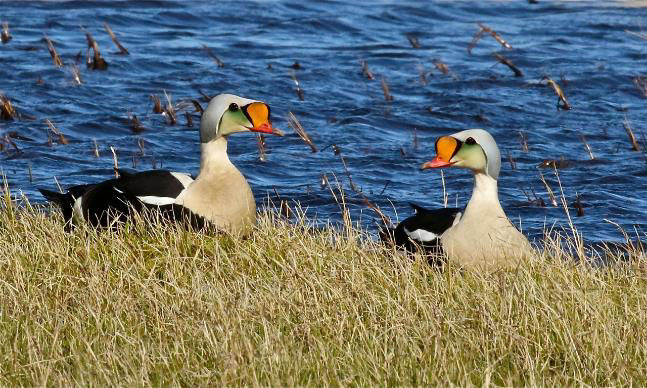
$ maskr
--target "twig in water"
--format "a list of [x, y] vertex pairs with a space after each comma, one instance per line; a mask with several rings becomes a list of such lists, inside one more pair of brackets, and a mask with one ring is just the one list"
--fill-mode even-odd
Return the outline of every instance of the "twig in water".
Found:
[[414, 150], [417, 150], [419, 146], [419, 140], [417, 134], [417, 130], [415, 127], [413, 130], [413, 146]]
[[259, 160], [264, 161], [266, 160], [266, 143], [264, 135], [260, 134], [257, 134], [257, 142], [259, 153]]
[[313, 153], [319, 151], [308, 134], [300, 123], [296, 117], [292, 112], [288, 112], [288, 124], [303, 141], [310, 146]]
[[435, 59], [434, 61], [433, 59], [433, 63], [438, 70], [443, 74], [445, 75], [449, 75], [450, 71], [447, 65], [440, 60], [439, 59]]
[[635, 151], [639, 151], [640, 149], [639, 143], [638, 143], [636, 138], [631, 127], [627, 118], [625, 114], [623, 125], [629, 137], [630, 141], [632, 145], [632, 150]]
[[119, 50], [119, 54], [122, 55], [129, 55], [129, 51], [121, 44], [112, 30], [108, 24], [104, 22], [104, 27], [106, 31], [110, 36], [112, 40]]
[[82, 57], [82, 50], [79, 50], [79, 51], [75, 57], [75, 59], [74, 61], [77, 65], [81, 63]]
[[509, 152], [508, 155], [508, 160], [510, 164], [512, 170], [516, 170], [516, 163], [515, 158], [514, 160]]
[[20, 153], [21, 151], [19, 147], [17, 145], [8, 134], [3, 137], [4, 142], [9, 144], [17, 153]]
[[56, 50], [54, 46], [52, 41], [46, 36], [43, 38], [46, 42], [48, 46], [48, 50], [53, 60], [54, 65], [58, 67], [62, 67], [63, 63]]
[[425, 70], [423, 65], [422, 64], [418, 64], [417, 67], [419, 71], [419, 76], [420, 80], [423, 85], [427, 85], [428, 82], [427, 77], [427, 73]]
[[141, 122], [137, 117], [137, 116], [128, 112], [128, 116], [131, 123], [131, 130], [135, 133], [139, 133], [145, 130]]
[[639, 76], [633, 79], [634, 84], [635, 84], [638, 89], [643, 95], [645, 97], [647, 97], [647, 77]]
[[172, 103], [171, 97], [164, 89], [164, 93], [167, 102], [164, 108], [164, 110], [162, 114], [164, 115], [168, 118], [169, 122], [170, 125], [174, 125], [177, 123], [177, 119], [175, 109]]
[[582, 134], [580, 134], [580, 138], [584, 145], [588, 153], [591, 160], [594, 160], [595, 158], [592, 152], [592, 150], [587, 141], [586, 140], [585, 136]]
[[388, 186], [389, 186], [391, 182], [389, 179], [385, 184], [379, 195], [383, 195]]
[[139, 153], [143, 158], [146, 154], [145, 153], [145, 140], [141, 137], [137, 139], [137, 145], [139, 149]]
[[115, 149], [111, 146], [110, 145], [110, 150], [113, 156], [113, 166], [115, 173], [115, 177], [118, 178], [119, 178], [118, 167], [118, 162], [117, 155]]
[[519, 131], [520, 138], [521, 142], [521, 148], [523, 152], [528, 152], [529, 149], [528, 144], [527, 137], [525, 133], [521, 131]]
[[151, 95], [150, 97], [153, 102], [153, 112], [159, 114], [164, 112], [161, 106], [161, 101], [159, 96], [155, 95]]
[[521, 189], [524, 194], [527, 198], [528, 202], [533, 205], [536, 205], [540, 207], [545, 207], [545, 203], [541, 197], [537, 196], [536, 192], [531, 188], [532, 198], [531, 196], [525, 189]]
[[390, 93], [389, 87], [385, 78], [383, 77], [382, 76], [381, 83], [381, 84], [385, 99], [388, 102], [393, 101], [393, 97]]
[[624, 31], [627, 33], [636, 36], [644, 40], [647, 40], [647, 33], [637, 32], [626, 30]]
[[196, 112], [200, 113], [201, 115], [204, 112], [202, 107], [200, 103], [196, 100], [192, 99], [191, 101], [193, 104], [195, 108]]
[[187, 127], [193, 127], [193, 122], [191, 114], [188, 111], [184, 111], [185, 115], [186, 123]]
[[203, 44], [202, 46], [203, 48], [206, 52], [209, 57], [216, 63], [218, 67], [224, 67], [224, 63], [213, 51], [213, 50], [206, 45]]
[[448, 194], [446, 190], [446, 185], [444, 176], [444, 172], [441, 168], [440, 174], [441, 172], [441, 179], [443, 191], [443, 203], [445, 208], [447, 208], [448, 204]]
[[498, 42], [506, 49], [512, 49], [512, 46], [500, 36], [497, 32], [493, 30], [489, 27], [481, 23], [477, 23], [480, 28], [474, 36], [472, 40], [468, 46], [467, 50], [471, 55], [471, 51], [476, 45], [483, 35], [483, 34], [488, 33]]
[[76, 64], [72, 64], [71, 69], [72, 74], [74, 82], [78, 85], [82, 84], [82, 78], [81, 80], [80, 70]]
[[479, 27], [485, 32], [488, 33], [498, 42], [505, 48], [508, 49], [512, 49], [512, 46], [505, 40], [495, 31], [487, 26], [481, 23], [478, 23]]
[[98, 144], [96, 140], [97, 139], [93, 139], [94, 148], [93, 152], [96, 158], [99, 158], [100, 156]]
[[562, 169], [572, 166], [573, 162], [569, 160], [565, 160], [562, 156], [559, 160], [552, 159], [548, 159], [541, 161], [538, 165], [539, 168], [543, 168]]
[[472, 49], [475, 47], [478, 42], [482, 37], [485, 32], [481, 27], [475, 34], [472, 40], [468, 46], [467, 49], [468, 53], [471, 54]]
[[320, 185], [322, 189], [328, 186], [329, 185], [329, 181], [327, 175], [324, 173], [322, 173], [320, 178]]
[[347, 166], [345, 159], [343, 155], [339, 154], [340, 159], [342, 162], [344, 169], [345, 172], [349, 180], [349, 184], [352, 190], [356, 192], [356, 193], [360, 193], [361, 191], [355, 184], [352, 178], [352, 176]]
[[362, 73], [364, 76], [365, 77], [370, 80], [374, 80], [374, 76], [372, 72], [370, 70], [366, 61], [362, 60], [360, 62], [362, 66]]
[[2, 25], [2, 31], [0, 35], [0, 39], [4, 45], [5, 44], [8, 43], [12, 38], [12, 37], [9, 31], [9, 26], [8, 22], [3, 22]]
[[412, 47], [417, 49], [421, 48], [421, 45], [417, 37], [412, 35], [407, 35], [407, 38]]
[[0, 119], [5, 120], [13, 120], [17, 117], [17, 113], [11, 102], [7, 97], [0, 93]]
[[200, 89], [197, 89], [198, 93], [201, 95], [203, 100], [208, 103], [209, 101], [210, 103], [211, 99], [215, 96], [210, 96], [206, 94]]
[[540, 179], [544, 186], [545, 187], [550, 199], [553, 206], [556, 207], [558, 206], [556, 199], [556, 198], [552, 189], [544, 177], [542, 172], [540, 170]]
[[59, 131], [49, 119], [45, 119], [44, 121], [47, 125], [50, 131], [55, 134], [58, 138], [58, 143], [64, 145], [68, 144], [69, 143], [67, 139], [65, 137], [62, 132]]
[[499, 62], [505, 65], [511, 69], [514, 73], [516, 77], [523, 77], [523, 72], [507, 58], [499, 54], [494, 53], [494, 55]]
[[[86, 56], [86, 66], [93, 70], [107, 70], [108, 64], [101, 55], [99, 49], [98, 43], [94, 39], [89, 31], [85, 31], [88, 45]], [[92, 57], [90, 55], [90, 50], [94, 51]]]
[[569, 110], [572, 108], [571, 107], [567, 100], [565, 95], [560, 87], [555, 81], [548, 77], [544, 77], [547, 81], [548, 85], [550, 85], [558, 96], [558, 102], [557, 104], [558, 108], [561, 108], [565, 110]]
[[576, 216], [580, 217], [584, 216], [584, 211], [583, 207], [581, 203], [581, 198], [580, 194], [576, 194], [576, 199], [573, 205], [577, 210]]
[[304, 93], [303, 89], [301, 89], [299, 82], [296, 76], [296, 72], [293, 70], [291, 70], [291, 77], [293, 80], [296, 86], [296, 93], [299, 99], [302, 101], [304, 100]]
[[60, 193], [64, 193], [64, 191], [61, 186], [56, 176], [54, 176], [54, 179], [57, 187]]

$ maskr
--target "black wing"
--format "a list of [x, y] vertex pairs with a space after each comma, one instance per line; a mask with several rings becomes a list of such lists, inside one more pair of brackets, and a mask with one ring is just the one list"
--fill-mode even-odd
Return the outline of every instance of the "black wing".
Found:
[[112, 186], [132, 196], [143, 197], [176, 198], [187, 186], [177, 178], [178, 174], [164, 170], [153, 170], [135, 173], [126, 172], [119, 169], [120, 174], [119, 178], [108, 181], [106, 182], [112, 182]]
[[62, 193], [51, 191], [44, 189], [38, 189], [46, 199], [58, 205], [61, 209], [65, 222], [65, 228], [69, 231], [72, 225], [71, 223], [73, 215], [73, 210], [76, 199], [81, 197], [95, 186], [94, 184], [90, 184], [86, 185], [79, 185], [70, 187], [66, 193]]
[[[461, 214], [459, 208], [442, 208], [429, 210], [414, 204], [409, 204], [415, 209], [416, 214], [399, 223], [395, 229], [391, 230], [389, 238], [393, 244], [409, 252], [413, 252], [422, 251], [423, 253], [438, 257], [443, 254], [440, 238], [445, 231], [450, 228]], [[384, 234], [382, 238], [384, 241]]]
[[[83, 196], [81, 207], [85, 217], [92, 225], [105, 227], [115, 220], [124, 222], [131, 215], [133, 211], [138, 212], [145, 208], [156, 208], [160, 205], [169, 207], [172, 201], [188, 186], [187, 181], [180, 181], [178, 173], [162, 170], [152, 170], [135, 173], [120, 171], [120, 177], [103, 182], [97, 185]], [[164, 213], [167, 214], [178, 214], [178, 210]], [[175, 208], [171, 205], [170, 209]]]
[[165, 219], [182, 220], [187, 220], [193, 225], [199, 226], [204, 224], [204, 220], [181, 206], [171, 203], [190, 183], [191, 178], [186, 175], [163, 170], [155, 170], [140, 172], [130, 172], [119, 169], [120, 177], [92, 185], [76, 186], [69, 189], [67, 193], [61, 194], [40, 190], [48, 199], [61, 205], [66, 220], [71, 219], [75, 199], [81, 197], [80, 207], [85, 219], [93, 225], [106, 227], [115, 221], [124, 221], [134, 212], [138, 212], [145, 208], [153, 208], [162, 210], [162, 214]]

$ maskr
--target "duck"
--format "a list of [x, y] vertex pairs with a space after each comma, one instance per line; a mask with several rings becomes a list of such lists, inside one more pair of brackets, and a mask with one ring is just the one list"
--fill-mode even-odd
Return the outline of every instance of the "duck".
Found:
[[117, 170], [119, 177], [98, 183], [73, 186], [64, 193], [39, 189], [43, 196], [60, 207], [68, 229], [81, 222], [86, 222], [96, 227], [111, 227], [125, 221], [135, 213], [148, 209], [159, 211], [163, 218], [175, 221], [187, 221], [192, 225], [199, 228], [209, 225], [230, 233], [248, 234], [256, 223], [256, 203], [250, 186], [243, 175], [230, 160], [227, 151], [228, 137], [234, 133], [249, 132], [284, 135], [279, 129], [273, 127], [270, 120], [270, 106], [264, 102], [245, 98], [231, 94], [221, 94], [212, 98], [201, 116], [200, 129], [200, 144], [201, 152], [199, 173], [195, 178], [186, 173], [163, 170], [132, 172]]
[[428, 209], [412, 204], [415, 210], [415, 214], [401, 222], [391, 232], [389, 237], [395, 245], [409, 252], [420, 250], [429, 255], [428, 261], [443, 264], [448, 261], [463, 267], [498, 267], [516, 264], [533, 254], [533, 249], [527, 238], [517, 229], [507, 217], [498, 197], [498, 180], [501, 168], [501, 158], [499, 149], [494, 138], [488, 131], [481, 129], [471, 129], [438, 138], [435, 143], [436, 157], [420, 166], [422, 170], [442, 168], [460, 168], [472, 170], [474, 180], [474, 185], [471, 197], [464, 209], [454, 208]]

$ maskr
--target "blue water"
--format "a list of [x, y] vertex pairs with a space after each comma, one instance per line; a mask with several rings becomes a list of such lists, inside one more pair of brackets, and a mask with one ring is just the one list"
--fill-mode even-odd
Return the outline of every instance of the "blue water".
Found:
[[[340, 221], [340, 210], [329, 188], [321, 185], [322, 173], [333, 182], [335, 173], [348, 195], [352, 217], [370, 227], [375, 216], [351, 189], [339, 155], [331, 147], [314, 154], [287, 126], [286, 113], [293, 111], [320, 149], [335, 143], [344, 157], [355, 185], [390, 216], [407, 217], [409, 200], [429, 207], [443, 206], [440, 171], [418, 171], [421, 163], [431, 158], [436, 137], [476, 126], [492, 131], [504, 156], [499, 195], [508, 215], [532, 236], [539, 236], [547, 225], [568, 225], [564, 209], [552, 206], [538, 175], [541, 170], [555, 191], [560, 192], [553, 170], [537, 168], [545, 159], [568, 160], [570, 165], [558, 171], [567, 203], [572, 204], [579, 193], [584, 215], [570, 208], [574, 223], [589, 241], [619, 240], [623, 237], [611, 220], [628, 230], [643, 230], [647, 214], [647, 169], [645, 153], [632, 151], [623, 124], [625, 116], [642, 143], [647, 123], [647, 100], [633, 83], [633, 78], [646, 73], [647, 42], [624, 31], [638, 31], [647, 21], [647, 9], [625, 2], [566, 2], [541, 0], [536, 5], [523, 1], [435, 2], [414, 1], [347, 3], [334, 1], [210, 2], [151, 1], [105, 2], [0, 2], [0, 21], [8, 21], [13, 40], [0, 46], [0, 91], [12, 100], [22, 120], [0, 122], [0, 137], [12, 133], [20, 153], [7, 144], [0, 154], [0, 165], [14, 193], [23, 192], [34, 202], [42, 201], [36, 187], [55, 188], [54, 176], [64, 186], [106, 179], [112, 175], [111, 146], [117, 150], [120, 166], [138, 169], [165, 168], [196, 173], [199, 163], [198, 116], [192, 129], [181, 114], [177, 125], [168, 125], [164, 117], [152, 112], [151, 94], [163, 95], [165, 89], [176, 102], [202, 98], [198, 90], [211, 95], [228, 92], [266, 101], [272, 106], [274, 124], [290, 134], [283, 138], [268, 138], [267, 161], [260, 161], [255, 136], [242, 134], [230, 139], [230, 157], [249, 179], [259, 202], [272, 197], [299, 201], [313, 217]], [[445, 170], [449, 204], [466, 204], [473, 182], [467, 170]], [[109, 66], [106, 71], [91, 71], [84, 66], [86, 41], [81, 25], [94, 35]], [[486, 35], [468, 55], [467, 47], [478, 28], [477, 21], [490, 26], [514, 47], [508, 50]], [[541, 78], [548, 75], [561, 84], [573, 110], [557, 110], [555, 94]], [[53, 121], [70, 143], [49, 145], [45, 119]], [[121, 56], [103, 29], [103, 22], [109, 23], [131, 55]], [[504, 54], [526, 74], [520, 79], [494, 60], [493, 53]], [[54, 67], [42, 36], [52, 39], [66, 66], [61, 69]], [[81, 50], [81, 86], [74, 83], [70, 67]], [[290, 73], [295, 60], [302, 67], [295, 72], [306, 99], [299, 100]], [[127, 113], [137, 114], [146, 130], [133, 134]], [[207, 44], [226, 65], [219, 68], [201, 46]], [[384, 77], [394, 98], [392, 102], [385, 101], [380, 82]], [[360, 60], [366, 61], [376, 80], [369, 80], [362, 74]], [[547, 207], [528, 202], [524, 190], [542, 198]], [[436, 59], [446, 64], [452, 73], [444, 76], [433, 64]], [[579, 135], [584, 135], [596, 159], [591, 161]], [[422, 47], [413, 49], [406, 35], [416, 36]], [[527, 136], [528, 152], [522, 150], [519, 131]], [[420, 79], [420, 68], [429, 73], [425, 85]], [[508, 155], [517, 162], [514, 171], [507, 160]], [[100, 157], [93, 154], [96, 140]]]

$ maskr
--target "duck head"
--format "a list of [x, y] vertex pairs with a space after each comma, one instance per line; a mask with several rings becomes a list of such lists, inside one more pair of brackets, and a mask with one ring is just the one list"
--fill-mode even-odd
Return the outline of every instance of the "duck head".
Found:
[[463, 131], [447, 136], [440, 137], [435, 143], [436, 155], [434, 159], [423, 164], [422, 169], [450, 167], [458, 167], [470, 169], [476, 174], [481, 173], [485, 174], [497, 180], [498, 179], [501, 163], [500, 156], [500, 152], [494, 139], [489, 132], [482, 129], [473, 129]]
[[270, 106], [263, 102], [244, 98], [231, 94], [221, 94], [211, 99], [207, 108], [203, 113], [200, 126], [200, 139], [201, 143], [207, 143], [218, 138], [227, 136], [233, 133], [242, 132], [255, 132], [269, 134], [284, 135], [281, 131], [272, 127], [270, 119]]

